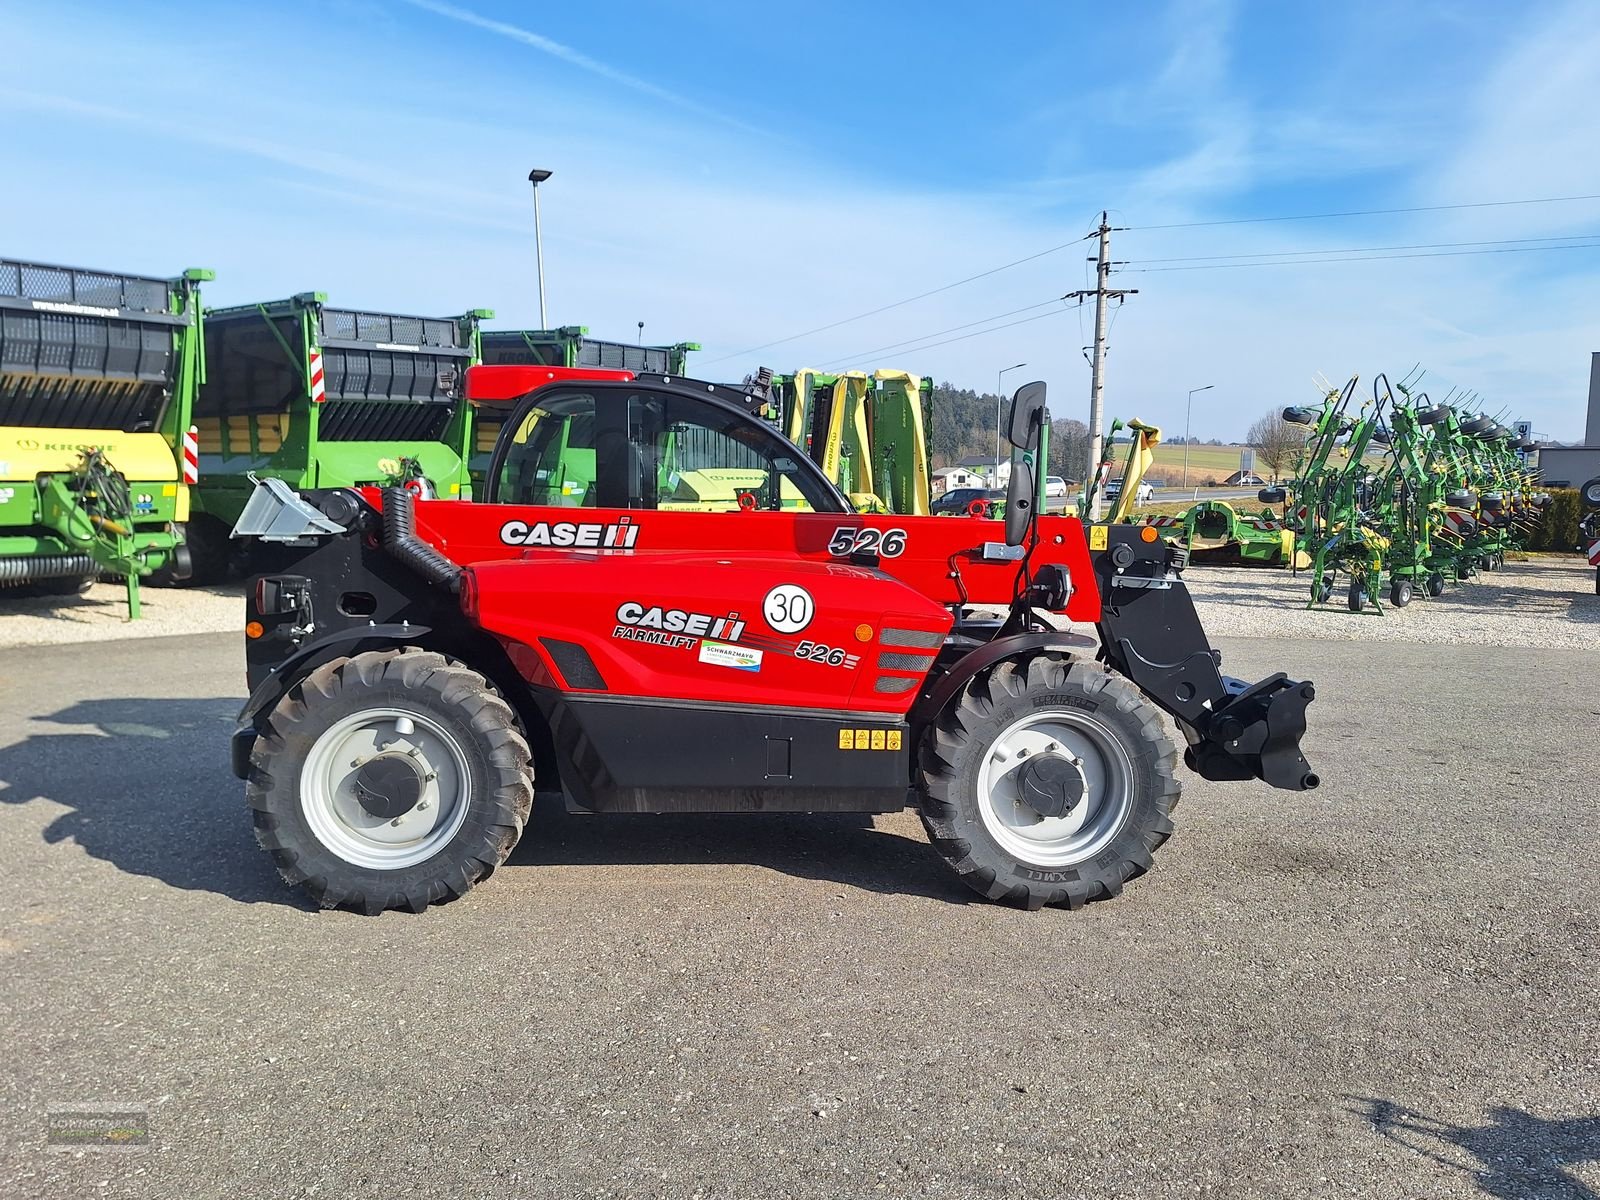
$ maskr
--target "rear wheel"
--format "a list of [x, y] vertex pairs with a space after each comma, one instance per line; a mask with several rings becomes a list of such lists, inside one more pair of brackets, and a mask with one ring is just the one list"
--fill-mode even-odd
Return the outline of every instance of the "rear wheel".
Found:
[[1445, 589], [1445, 581], [1443, 575], [1436, 572], [1428, 577], [1426, 583], [1426, 594], [1430, 597], [1436, 598], [1442, 595]]
[[1154, 850], [1170, 835], [1180, 787], [1175, 777], [1177, 756], [1159, 712], [1126, 680], [1096, 665], [1041, 654], [1026, 660], [1005, 662], [971, 680], [925, 737], [921, 747], [919, 793], [922, 819], [934, 848], [969, 886], [987, 898], [1033, 909], [1052, 903], [1072, 907], [1118, 895], [1125, 883], [1149, 870]]
[[401, 906], [414, 911], [461, 896], [501, 863], [516, 843], [532, 808], [530, 752], [512, 711], [484, 677], [435, 653], [415, 649], [366, 653], [324, 665], [295, 686], [272, 712], [252, 755], [247, 795], [260, 844], [271, 853], [286, 881], [302, 885], [323, 907], [352, 907], [372, 914]]
[[1347, 593], [1347, 606], [1350, 612], [1362, 612], [1365, 605], [1365, 591], [1363, 581], [1357, 578], [1352, 578]]
[[1404, 578], [1397, 578], [1391, 581], [1390, 596], [1390, 603], [1396, 608], [1407, 607], [1413, 598], [1414, 588], [1412, 580]]
[[215, 518], [205, 514], [196, 514], [182, 527], [188, 568], [188, 575], [169, 569], [157, 572], [150, 580], [160, 586], [197, 586], [224, 582], [232, 572], [234, 551], [228, 527]]

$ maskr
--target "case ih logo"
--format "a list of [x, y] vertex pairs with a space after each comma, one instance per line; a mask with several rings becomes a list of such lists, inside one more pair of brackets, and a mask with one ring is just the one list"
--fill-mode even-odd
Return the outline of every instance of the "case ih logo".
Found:
[[507, 545], [594, 548], [633, 548], [636, 542], [640, 527], [627, 521], [613, 524], [560, 522], [540, 522], [530, 525], [526, 522], [515, 520], [504, 523], [500, 531], [501, 541]]
[[738, 642], [746, 626], [736, 612], [721, 616], [655, 606], [648, 607], [636, 602], [625, 602], [616, 609], [617, 624], [612, 633], [613, 638], [686, 649], [692, 647], [703, 637], [729, 643]]

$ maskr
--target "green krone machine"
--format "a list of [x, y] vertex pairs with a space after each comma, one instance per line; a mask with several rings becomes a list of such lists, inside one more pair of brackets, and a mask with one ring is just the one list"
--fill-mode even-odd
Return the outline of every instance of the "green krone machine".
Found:
[[0, 587], [56, 594], [81, 593], [102, 573], [125, 577], [130, 618], [139, 616], [139, 581], [155, 574], [174, 579], [189, 570], [182, 530], [190, 511], [192, 462], [184, 456], [197, 389], [205, 373], [199, 284], [214, 277], [209, 270], [191, 269], [172, 280], [0, 259]]
[[778, 425], [850, 498], [858, 511], [926, 515], [930, 506], [928, 436], [931, 423], [932, 378], [898, 370], [856, 371], [835, 374], [804, 369], [772, 378]]
[[188, 532], [196, 582], [222, 578], [237, 561], [243, 543], [230, 543], [229, 535], [253, 489], [250, 475], [280, 478], [296, 489], [402, 484], [429, 496], [471, 498], [468, 464], [474, 444], [473, 410], [464, 397], [464, 373], [480, 356], [479, 323], [494, 313], [480, 308], [457, 317], [429, 318], [331, 308], [323, 293], [303, 293], [285, 300], [210, 310], [205, 325], [208, 373], [196, 404], [200, 454], [200, 479]]
[[[639, 374], [685, 375], [688, 353], [702, 349], [699, 343], [685, 342], [663, 345], [639, 345], [589, 337], [589, 327], [575, 325], [546, 330], [484, 330], [480, 335], [483, 364], [516, 364], [561, 367], [591, 367], [628, 370]], [[497, 415], [482, 410], [476, 416], [475, 439], [470, 465], [473, 482], [481, 486], [502, 423]]]

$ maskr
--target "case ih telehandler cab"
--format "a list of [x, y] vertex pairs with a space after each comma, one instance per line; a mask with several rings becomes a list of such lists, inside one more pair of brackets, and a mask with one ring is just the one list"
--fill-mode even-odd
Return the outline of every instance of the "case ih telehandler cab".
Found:
[[[327, 906], [419, 909], [463, 894], [507, 857], [528, 820], [536, 786], [582, 812], [889, 812], [916, 805], [936, 853], [985, 897], [1033, 908], [1115, 897], [1169, 835], [1180, 788], [1162, 709], [1178, 720], [1190, 768], [1213, 780], [1252, 779], [1295, 791], [1318, 783], [1298, 748], [1313, 687], [1276, 674], [1252, 686], [1221, 675], [1179, 573], [1184, 553], [1138, 525], [1087, 527], [1075, 519], [1038, 516], [1036, 462], [1046, 418], [1043, 383], [1019, 389], [1009, 418], [1015, 461], [1003, 529], [997, 521], [858, 515], [804, 454], [759, 417], [766, 395], [656, 375], [484, 365], [468, 371], [468, 396], [505, 412], [483, 502], [419, 499], [403, 488], [303, 491], [265, 480], [236, 532], [261, 536], [277, 561], [249, 590], [246, 649], [251, 692], [232, 746], [261, 842], [285, 875]], [[1100, 641], [1051, 628], [1040, 611], [1095, 626]], [[983, 604], [1007, 610], [1004, 618], [974, 619]]]

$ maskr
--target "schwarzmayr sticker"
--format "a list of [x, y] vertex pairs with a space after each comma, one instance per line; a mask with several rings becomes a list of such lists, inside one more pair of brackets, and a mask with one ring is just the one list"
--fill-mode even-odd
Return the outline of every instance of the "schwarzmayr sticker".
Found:
[[701, 662], [745, 671], [758, 672], [761, 668], [763, 652], [753, 648], [708, 640], [701, 640], [698, 657]]

